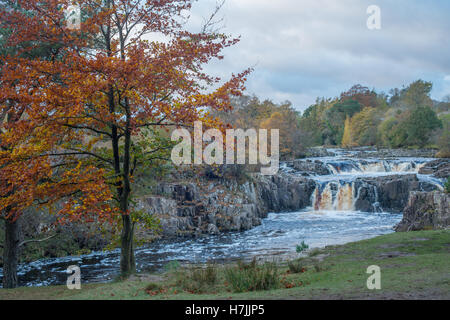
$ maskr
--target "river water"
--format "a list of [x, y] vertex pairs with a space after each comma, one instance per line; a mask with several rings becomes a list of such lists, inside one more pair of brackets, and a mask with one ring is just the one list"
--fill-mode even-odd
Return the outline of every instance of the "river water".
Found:
[[[170, 261], [177, 261], [181, 263], [205, 263], [209, 261], [223, 262], [238, 259], [250, 259], [254, 257], [270, 257], [270, 259], [279, 259], [295, 256], [296, 245], [304, 241], [312, 248], [345, 243], [366, 239], [393, 232], [393, 226], [400, 222], [403, 215], [385, 212], [380, 208], [374, 212], [361, 212], [353, 210], [353, 203], [357, 190], [352, 190], [352, 183], [357, 177], [416, 173], [423, 164], [433, 159], [397, 159], [392, 161], [348, 159], [339, 153], [336, 157], [322, 158], [333, 170], [331, 176], [317, 176], [318, 188], [312, 199], [313, 207], [296, 212], [286, 213], [272, 213], [263, 221], [262, 225], [248, 231], [185, 240], [159, 241], [136, 250], [137, 268], [139, 272], [152, 272], [162, 270]], [[39, 260], [19, 267], [19, 281], [21, 286], [44, 286], [66, 283], [67, 277], [66, 271], [68, 266], [75, 265], [81, 267], [82, 283], [104, 282], [111, 281], [119, 274], [120, 251], [116, 250], [108, 252], [98, 252], [81, 256]], [[422, 179], [439, 185], [442, 182], [427, 176], [417, 175]], [[332, 182], [340, 187], [332, 193], [326, 188]], [[286, 166], [283, 170], [290, 171]]]

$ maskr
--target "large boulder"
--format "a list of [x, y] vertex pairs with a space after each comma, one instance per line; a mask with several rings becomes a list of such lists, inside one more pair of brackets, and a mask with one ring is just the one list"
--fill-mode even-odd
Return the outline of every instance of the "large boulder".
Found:
[[450, 227], [450, 195], [442, 192], [412, 192], [407, 205], [403, 213], [403, 219], [395, 228], [396, 232], [416, 231], [430, 229], [444, 229]]

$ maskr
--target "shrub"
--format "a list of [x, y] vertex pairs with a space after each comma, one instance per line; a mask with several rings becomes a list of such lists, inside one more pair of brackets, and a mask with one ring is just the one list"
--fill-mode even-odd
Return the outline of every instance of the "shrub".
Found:
[[163, 288], [160, 284], [154, 283], [149, 283], [146, 287], [146, 292], [153, 292], [162, 290]]
[[227, 282], [232, 288], [234, 292], [238, 292], [258, 291], [275, 289], [279, 287], [280, 283], [279, 275], [277, 265], [274, 263], [265, 263], [259, 266], [254, 259], [251, 263], [247, 264], [240, 262], [236, 266], [225, 269], [225, 278]]
[[308, 246], [303, 240], [301, 244], [296, 246], [296, 252], [298, 253], [302, 253], [304, 251], [309, 248], [309, 244]]
[[201, 284], [210, 285], [214, 285], [217, 281], [218, 276], [217, 275], [217, 269], [214, 265], [210, 264], [209, 264], [205, 267], [207, 268], [195, 269], [191, 271], [191, 279]]
[[170, 262], [164, 266], [165, 271], [168, 272], [174, 272], [178, 270], [181, 266], [180, 262], [176, 260]]
[[189, 268], [179, 269], [176, 274], [177, 281], [177, 285], [181, 287], [184, 290], [193, 293], [203, 293], [209, 290], [213, 286], [217, 283], [218, 278], [218, 274], [216, 266], [212, 264], [208, 264], [205, 268]]
[[446, 193], [450, 193], [450, 176], [447, 180], [447, 182], [445, 184], [445, 191]]
[[302, 273], [306, 271], [306, 269], [303, 264], [303, 263], [300, 259], [296, 259], [298, 260], [288, 261], [288, 265], [290, 273]]

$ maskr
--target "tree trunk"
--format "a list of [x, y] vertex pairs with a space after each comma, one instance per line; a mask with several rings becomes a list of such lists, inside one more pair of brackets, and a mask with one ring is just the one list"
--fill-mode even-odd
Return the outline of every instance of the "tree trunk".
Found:
[[125, 138], [124, 145], [122, 184], [121, 187], [121, 200], [120, 207], [122, 214], [123, 223], [122, 236], [121, 271], [123, 276], [127, 276], [133, 273], [135, 273], [136, 269], [133, 244], [134, 226], [134, 222], [133, 222], [129, 212], [129, 203], [131, 191], [130, 174], [130, 162], [131, 156], [130, 152], [131, 148], [131, 122], [130, 124], [131, 115], [127, 98], [125, 98], [126, 110], [126, 124], [124, 138]]
[[8, 220], [5, 220], [5, 237], [3, 259], [3, 288], [16, 288], [18, 285], [17, 268], [18, 264], [19, 244], [19, 224], [18, 220], [12, 222]]
[[123, 276], [128, 276], [131, 274], [135, 273], [136, 269], [135, 261], [133, 240], [134, 228], [132, 220], [129, 215], [123, 215], [122, 218], [123, 222], [123, 226], [121, 238], [121, 272]]

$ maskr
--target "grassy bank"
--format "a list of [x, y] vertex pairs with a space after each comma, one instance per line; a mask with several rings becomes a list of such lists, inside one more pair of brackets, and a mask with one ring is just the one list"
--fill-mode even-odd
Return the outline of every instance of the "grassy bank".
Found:
[[[22, 288], [11, 290], [0, 289], [0, 299], [210, 299], [450, 299], [450, 230], [446, 231], [426, 231], [406, 233], [396, 233], [340, 246], [334, 246], [319, 250], [312, 250], [308, 256], [295, 261], [290, 267], [286, 264], [258, 266], [247, 264], [236, 266], [210, 266], [205, 269], [182, 269], [174, 265], [165, 274], [151, 275], [140, 275], [128, 280], [105, 284], [82, 285], [82, 290], [72, 292], [63, 286], [39, 288]], [[366, 282], [369, 276], [366, 271], [369, 265], [378, 265], [381, 269], [381, 281], [382, 289], [373, 291], [367, 289]], [[237, 292], [253, 286], [267, 290], [244, 292]]]

